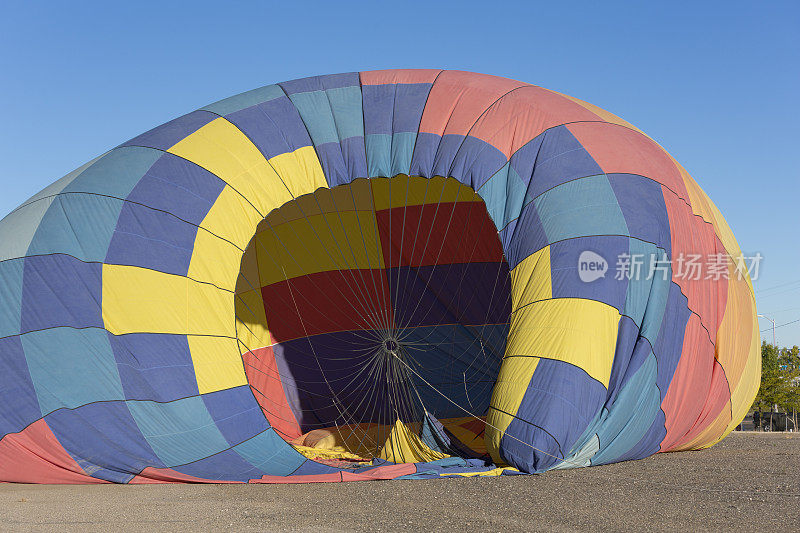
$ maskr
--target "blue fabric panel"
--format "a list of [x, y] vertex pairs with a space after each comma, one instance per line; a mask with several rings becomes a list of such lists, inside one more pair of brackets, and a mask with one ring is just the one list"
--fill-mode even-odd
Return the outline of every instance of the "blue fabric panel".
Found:
[[[418, 374], [411, 377], [426, 409], [437, 418], [448, 418], [465, 416], [465, 412], [451, 402], [482, 414], [487, 408], [501, 364], [508, 324], [487, 325], [481, 328], [469, 328], [459, 325], [445, 325], [402, 329], [398, 334], [402, 344], [408, 343], [405, 349], [406, 356], [416, 362], [415, 369]], [[414, 343], [426, 343], [425, 348], [415, 347]], [[437, 390], [446, 395], [452, 402], [442, 396]], [[428, 386], [425, 382], [434, 386], [436, 390]]]
[[231, 122], [249, 138], [267, 159], [311, 145], [311, 139], [304, 123], [297, 109], [286, 96], [281, 96], [272, 100], [234, 113], [225, 118]]
[[235, 445], [253, 437], [269, 428], [269, 424], [248, 385], [232, 388], [202, 395], [202, 399], [217, 427], [230, 445]]
[[135, 333], [117, 336], [107, 333], [116, 363], [126, 400], [150, 400], [165, 402], [199, 394], [193, 365], [186, 336], [180, 335], [149, 333]]
[[229, 445], [218, 429], [200, 397], [195, 396], [166, 403], [159, 403], [148, 401], [128, 401], [127, 404], [143, 434], [159, 458], [169, 467], [193, 462], [226, 449]]
[[598, 432], [600, 448], [590, 461], [594, 465], [615, 462], [617, 458], [627, 453], [638, 444], [652, 425], [660, 409], [661, 400], [659, 391], [655, 384], [657, 373], [655, 357], [650, 353], [637, 371], [620, 391], [616, 401], [609, 409], [609, 414]]
[[[550, 262], [553, 298], [580, 298], [598, 301], [614, 307], [622, 314], [624, 308], [628, 281], [624, 279], [616, 279], [615, 272], [616, 257], [628, 252], [630, 238], [626, 237], [600, 235], [598, 236], [582, 237], [556, 242], [550, 246]], [[580, 257], [584, 251], [590, 251], [606, 259], [608, 269], [604, 275], [592, 281], [582, 281], [579, 275]]]
[[177, 275], [187, 275], [198, 227], [186, 222], [170, 214], [129, 202], [125, 202], [116, 225], [104, 263], [137, 266]]
[[225, 182], [205, 169], [187, 160], [165, 152], [150, 168], [126, 198], [130, 202], [142, 204], [151, 208], [171, 213], [179, 218], [196, 225], [201, 223], [225, 186]]
[[182, 139], [198, 130], [213, 120], [217, 118], [216, 114], [201, 110], [197, 110], [172, 120], [154, 128], [128, 141], [120, 146], [139, 146], [152, 148], [166, 151]]
[[45, 197], [40, 200], [25, 205], [18, 208], [10, 213], [0, 221], [0, 241], [3, 245], [0, 249], [0, 261], [25, 257], [30, 244], [40, 223], [53, 201], [54, 197]]
[[281, 97], [285, 97], [283, 90], [277, 85], [273, 84], [255, 89], [227, 98], [206, 106], [202, 109], [216, 114], [221, 116], [225, 116], [243, 109], [257, 105]]
[[671, 235], [668, 216], [660, 184], [650, 179], [641, 176], [628, 174], [609, 174], [608, 178], [623, 213], [630, 236], [652, 243], [666, 250], [667, 254], [671, 256]]
[[[529, 193], [531, 197], [536, 197], [555, 187], [576, 179], [603, 174], [602, 170], [594, 160], [566, 127], [562, 125], [551, 129], [542, 134], [543, 139], [534, 161], [534, 167], [531, 176]], [[521, 159], [512, 158], [512, 167], [516, 168], [520, 175], [524, 176], [523, 165], [520, 165]]]
[[24, 262], [23, 258], [0, 261], [0, 293], [2, 297], [0, 301], [0, 338], [20, 334], [22, 304], [22, 286]]
[[635, 323], [628, 316], [622, 316], [619, 323], [615, 355], [609, 382], [606, 406], [613, 404], [620, 390], [637, 371], [652, 352], [652, 348], [647, 339], [638, 336], [639, 330]]
[[291, 475], [313, 475], [326, 474], [340, 472], [342, 469], [319, 463], [308, 459], [300, 465]]
[[654, 351], [658, 364], [658, 377], [657, 384], [661, 393], [662, 401], [665, 396], [681, 355], [686, 325], [691, 314], [688, 305], [688, 299], [682, 293], [679, 286], [674, 283], [670, 283], [670, 288], [657, 340], [654, 346]]
[[28, 333], [22, 336], [22, 343], [33, 384], [36, 390], [42, 416], [62, 407], [73, 408], [93, 402], [125, 399], [123, 390], [111, 348], [104, 330], [95, 328], [77, 329], [67, 327], [50, 329]]
[[272, 429], [269, 429], [238, 445], [233, 448], [241, 457], [268, 475], [286, 476], [292, 473], [307, 459], [288, 444]]
[[360, 86], [360, 80], [358, 72], [351, 72], [347, 73], [315, 76], [283, 82], [279, 84], [288, 95], [305, 92], [316, 91], [347, 87], [356, 87]]
[[499, 236], [503, 249], [505, 257], [511, 271], [523, 260], [532, 254], [548, 245], [548, 241], [538, 213], [531, 202], [528, 207], [524, 208], [520, 217], [512, 221], [499, 232]]
[[232, 449], [227, 449], [211, 456], [186, 464], [173, 467], [175, 471], [188, 475], [208, 480], [218, 480], [247, 482], [252, 479], [257, 479], [264, 475], [262, 471], [250, 464]]
[[21, 330], [25, 332], [60, 326], [69, 326], [78, 328], [93, 327], [103, 328], [100, 303], [102, 288], [100, 263], [86, 263], [69, 256], [57, 254], [46, 256], [32, 256], [25, 258], [24, 267]]
[[46, 422], [67, 452], [71, 455], [86, 473], [97, 478], [124, 484], [146, 467], [162, 468], [165, 466], [158, 458], [143, 436], [124, 402], [115, 401], [89, 404], [74, 410], [62, 409], [49, 414], [46, 418]]
[[606, 175], [598, 175], [571, 181], [552, 189], [538, 197], [526, 209], [530, 209], [532, 204], [537, 211], [549, 243], [565, 239], [589, 235], [629, 235], [624, 217]]
[[[542, 471], [558, 463], [572, 447], [603, 406], [606, 398], [606, 390], [603, 385], [589, 376], [582, 369], [561, 361], [542, 359], [538, 363], [516, 415], [507, 429], [501, 441], [500, 452], [504, 459], [514, 466], [527, 471]], [[521, 443], [512, 437], [531, 444], [533, 448]], [[535, 421], [535, 425], [528, 421]]]
[[[316, 151], [328, 184], [331, 187], [348, 183], [357, 178], [367, 176], [365, 148], [363, 138], [355, 137], [340, 142], [329, 143], [315, 146]], [[343, 154], [350, 154], [345, 158]]]
[[31, 378], [20, 337], [16, 335], [0, 339], [0, 376], [3, 376], [3, 380], [0, 384], [0, 441], [6, 434], [20, 432], [31, 423], [42, 417], [36, 394]]
[[395, 322], [403, 327], [439, 324], [457, 324], [472, 325], [507, 323], [510, 315], [510, 283], [507, 264], [503, 263], [461, 263], [446, 265], [432, 265], [417, 267], [404, 266], [386, 269], [394, 308]]
[[418, 133], [412, 156], [409, 175], [425, 177], [433, 177], [434, 162], [436, 158], [439, 145], [442, 140], [441, 136], [430, 133], [421, 132]]
[[329, 143], [338, 143], [340, 139], [332, 109], [326, 93], [322, 91], [302, 93], [290, 97], [292, 102], [298, 111], [315, 146], [320, 146]]
[[639, 459], [649, 456], [660, 451], [660, 444], [666, 436], [665, 417], [663, 410], [659, 408], [655, 413], [655, 418], [652, 423], [638, 443], [625, 452], [615, 458], [616, 462]]
[[[441, 152], [437, 156], [436, 165], [434, 169], [435, 174], [454, 177], [463, 183], [477, 189], [507, 163], [507, 158], [501, 151], [484, 141], [474, 137], [466, 136], [452, 155], [446, 152]], [[449, 139], [455, 136], [445, 135], [442, 145], [449, 145]], [[446, 170], [448, 174], [441, 174]]]
[[423, 112], [432, 84], [428, 83], [416, 83], [414, 84], [394, 84], [368, 85], [362, 86], [363, 100], [364, 127], [366, 135], [375, 134], [390, 134], [403, 132], [412, 133], [417, 133]]
[[106, 255], [115, 223], [122, 207], [122, 200], [113, 198], [78, 193], [80, 194], [63, 194], [56, 196], [41, 221], [27, 251], [27, 255], [42, 255], [56, 253], [64, 253], [85, 261], [101, 262]]
[[62, 193], [85, 192], [109, 196], [120, 199], [125, 199], [139, 181], [156, 161], [162, 156], [163, 152], [149, 148], [135, 147], [119, 147], [109, 152], [98, 160], [90, 167], [85, 170], [63, 189]]

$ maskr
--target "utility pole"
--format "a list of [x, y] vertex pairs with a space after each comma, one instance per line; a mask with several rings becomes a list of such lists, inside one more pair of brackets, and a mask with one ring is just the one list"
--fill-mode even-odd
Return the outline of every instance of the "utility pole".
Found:
[[758, 314], [757, 316], [768, 320], [772, 323], [772, 330], [773, 342], [772, 344], [777, 347], [776, 343], [775, 330], [775, 324], [776, 324], [774, 320], [762, 314]]

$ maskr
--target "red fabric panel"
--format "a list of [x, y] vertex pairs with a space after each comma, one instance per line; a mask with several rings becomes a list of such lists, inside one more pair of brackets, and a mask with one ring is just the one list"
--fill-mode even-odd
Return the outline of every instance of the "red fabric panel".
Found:
[[261, 289], [268, 326], [274, 341], [278, 343], [297, 338], [323, 333], [370, 329], [376, 327], [371, 317], [389, 317], [389, 321], [394, 320], [389, 302], [389, 289], [383, 270], [374, 269], [323, 272], [302, 276], [270, 285]]
[[43, 418], [30, 425], [21, 432], [7, 435], [0, 442], [0, 479], [8, 482], [27, 483], [90, 484], [109, 483], [106, 481], [94, 478], [85, 474], [73, 458], [65, 451]]
[[393, 479], [405, 475], [416, 473], [416, 466], [412, 463], [404, 463], [393, 465], [385, 465], [357, 473], [343, 471], [334, 473], [311, 475], [293, 475], [285, 477], [281, 476], [263, 476], [262, 478], [251, 480], [250, 483], [280, 484], [303, 483], [339, 482], [346, 481], [364, 481]]
[[641, 133], [619, 125], [602, 122], [586, 122], [566, 125], [566, 126], [606, 173], [629, 173], [648, 177], [666, 186], [688, 201], [688, 195], [680, 171], [672, 160], [660, 146]]
[[704, 430], [716, 421], [723, 411], [727, 411], [727, 423], [731, 418], [728, 403], [731, 397], [729, 385], [724, 370], [720, 364], [719, 361], [715, 360], [712, 372], [710, 388], [702, 412], [688, 433], [674, 444], [673, 448], [681, 447], [695, 438]]
[[[376, 217], [385, 265], [389, 267], [480, 262], [501, 262], [504, 256], [494, 224], [490, 221], [484, 204], [477, 202], [450, 202], [446, 203], [409, 206], [377, 211]], [[464, 232], [469, 227], [469, 233]]]
[[714, 347], [696, 314], [691, 314], [687, 324], [681, 356], [662, 404], [662, 409], [665, 415], [665, 425], [667, 433], [661, 445], [661, 451], [667, 451], [675, 447], [700, 431], [718, 415], [729, 399], [728, 387], [721, 368], [715, 358]]
[[520, 148], [545, 130], [562, 124], [579, 121], [597, 121], [601, 119], [585, 107], [557, 93], [535, 86], [527, 86], [515, 90], [494, 103], [488, 111], [480, 117], [470, 132], [470, 136], [482, 139], [502, 152], [508, 158]]
[[360, 72], [360, 80], [362, 85], [399, 84], [424, 83], [432, 83], [441, 70], [435, 69], [400, 69], [396, 70], [381, 70]]
[[[728, 280], [725, 276], [706, 278], [710, 273], [709, 263], [717, 253], [725, 253], [724, 248], [715, 233], [712, 225], [706, 222], [700, 217], [693, 214], [689, 206], [672, 192], [662, 187], [663, 194], [670, 224], [673, 273], [673, 281], [679, 285], [683, 294], [688, 298], [688, 308], [699, 315], [702, 323], [708, 331], [712, 342], [716, 342], [716, 335], [724, 314], [727, 300]], [[687, 261], [692, 255], [700, 257], [700, 269], [699, 280], [693, 275], [685, 275], [690, 272], [685, 261], [681, 267], [681, 256]], [[680, 268], [685, 270], [682, 276]]]
[[286, 440], [291, 440], [300, 436], [301, 430], [287, 399], [284, 391], [274, 355], [272, 346], [261, 348], [245, 353], [243, 357], [248, 382], [256, 398], [271, 426]]
[[439, 75], [431, 89], [419, 128], [419, 133], [431, 133], [439, 135], [448, 134], [466, 135], [480, 115], [499, 98], [513, 89], [527, 85], [521, 82], [504, 78], [460, 71], [444, 71]]
[[161, 469], [159, 468], [147, 467], [138, 475], [131, 480], [128, 484], [146, 484], [179, 483], [204, 483], [237, 484], [243, 483], [236, 481], [232, 481], [210, 480], [187, 475], [168, 468]]

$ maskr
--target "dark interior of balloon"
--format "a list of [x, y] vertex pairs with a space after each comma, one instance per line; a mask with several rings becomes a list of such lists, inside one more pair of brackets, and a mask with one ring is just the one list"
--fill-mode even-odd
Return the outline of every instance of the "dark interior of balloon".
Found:
[[244, 255], [237, 285], [237, 332], [250, 387], [266, 417], [283, 438], [300, 449], [312, 448], [338, 460], [380, 457], [397, 462], [431, 460], [446, 455], [479, 456], [487, 453], [483, 439], [484, 420], [504, 352], [509, 327], [510, 303], [509, 271], [495, 227], [480, 196], [454, 179], [401, 177], [356, 180], [349, 184], [301, 196], [276, 209], [261, 222]]

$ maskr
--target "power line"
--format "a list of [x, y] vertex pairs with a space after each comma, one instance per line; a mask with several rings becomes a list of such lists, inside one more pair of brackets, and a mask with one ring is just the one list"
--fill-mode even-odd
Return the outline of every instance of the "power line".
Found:
[[760, 330], [760, 332], [764, 332], [773, 330], [781, 327], [799, 322], [800, 322], [800, 318], [774, 327], [767, 328], [763, 330]]

